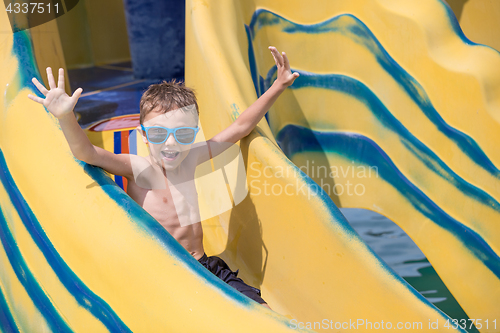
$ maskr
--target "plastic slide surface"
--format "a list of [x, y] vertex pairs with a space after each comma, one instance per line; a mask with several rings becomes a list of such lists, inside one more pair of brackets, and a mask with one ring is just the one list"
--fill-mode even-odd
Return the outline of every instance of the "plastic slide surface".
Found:
[[[188, 43], [187, 59], [197, 59], [188, 63], [187, 81], [200, 91], [210, 91], [201, 101], [210, 109], [233, 109], [237, 113], [268, 88], [276, 77], [274, 62], [267, 49], [271, 44], [288, 53], [292, 68], [302, 74], [272, 107], [267, 118], [270, 129], [263, 123], [258, 134], [265, 136], [250, 139], [250, 148], [261, 140], [274, 147], [276, 141], [287, 157], [319, 185], [339, 207], [371, 209], [388, 217], [402, 227], [421, 249], [470, 318], [481, 318], [480, 331], [500, 331], [498, 327], [490, 324], [500, 316], [500, 296], [500, 184], [499, 180], [500, 104], [500, 54], [492, 48], [473, 43], [464, 36], [452, 11], [443, 1], [355, 1], [318, 1], [313, 4], [301, 1], [256, 1], [239, 5], [193, 2], [192, 12], [206, 14], [190, 17], [196, 43]], [[264, 179], [286, 175], [288, 168], [257, 159], [268, 173], [249, 170], [250, 186], [252, 178], [260, 176], [253, 189], [257, 193], [265, 192]], [[222, 122], [212, 114], [203, 119], [205, 123]], [[252, 75], [253, 87], [248, 87], [247, 75]], [[213, 92], [203, 82], [215, 82]], [[233, 73], [232, 77], [220, 76], [220, 72]], [[245, 22], [246, 30], [240, 30], [241, 21]], [[272, 181], [266, 189], [272, 193]], [[308, 234], [310, 226], [302, 232]]]
[[[387, 216], [401, 226], [422, 250], [470, 318], [481, 318], [490, 322], [500, 315], [499, 300], [500, 188], [498, 167], [500, 54], [487, 46], [474, 44], [463, 35], [453, 14], [443, 1], [429, 1], [407, 4], [395, 1], [353, 1], [336, 3], [313, 19], [306, 10], [278, 11], [267, 3], [253, 13], [248, 30], [253, 49], [249, 56], [257, 89], [262, 92], [274, 79], [273, 63], [260, 52], [269, 44], [286, 46], [293, 58], [292, 65], [303, 76], [290, 88], [288, 97], [280, 99], [268, 118], [273, 133], [286, 155], [328, 191], [339, 206], [371, 209]], [[319, 166], [326, 167], [329, 176]]]
[[[72, 156], [56, 120], [26, 96], [34, 92], [30, 77], [41, 77], [37, 70], [37, 59], [32, 50], [32, 36], [29, 31], [0, 34], [0, 210], [0, 329], [4, 332], [273, 332], [298, 331], [317, 322], [340, 327], [355, 321], [359, 331], [371, 325], [411, 326], [407, 331], [421, 331], [436, 322], [441, 331], [461, 331], [442, 327], [449, 318], [427, 301], [378, 259], [351, 228], [327, 193], [319, 190], [313, 181], [294, 165], [300, 165], [299, 153], [288, 138], [284, 123], [297, 113], [287, 107], [296, 91], [287, 91], [269, 115], [270, 128], [264, 120], [240, 145], [249, 193], [242, 202], [226, 212], [203, 221], [205, 233], [204, 245], [208, 255], [219, 255], [232, 267], [239, 267], [242, 279], [262, 290], [263, 297], [276, 312], [272, 312], [241, 295], [208, 272], [151, 217], [134, 202], [100, 169], [82, 163]], [[198, 92], [202, 127], [207, 138], [228, 125], [257, 97], [254, 80], [258, 62], [263, 78], [271, 68], [265, 47], [260, 50], [246, 28], [259, 13], [254, 3], [187, 1], [186, 80]], [[494, 247], [494, 242], [472, 227], [466, 226], [478, 234], [465, 239], [479, 242], [478, 248], [463, 245], [463, 239], [425, 215], [427, 219], [411, 225], [434, 245], [418, 243], [430, 259], [434, 248], [437, 268], [443, 257], [456, 262], [463, 273], [443, 280], [448, 284], [474, 277], [482, 279], [481, 285], [470, 284], [482, 301], [474, 303], [472, 299], [459, 300], [468, 313], [467, 303], [485, 312], [498, 290], [494, 258], [481, 256], [486, 246]], [[389, 213], [391, 205], [403, 216], [414, 216], [416, 210], [407, 199], [411, 193], [400, 194], [398, 187], [381, 176], [380, 184], [393, 193], [371, 195], [372, 200], [386, 198], [387, 204], [374, 200], [395, 222], [401, 222]], [[268, 8], [270, 13], [279, 13], [294, 22], [306, 23], [279, 11], [304, 12], [298, 2], [290, 2], [286, 7]], [[384, 24], [397, 21], [394, 8], [379, 5]], [[296, 123], [294, 129], [306, 129], [316, 137], [321, 135], [310, 131], [332, 130], [326, 116], [323, 129]], [[0, 31], [11, 31], [5, 10], [0, 6]], [[352, 146], [347, 144], [336, 155], [350, 163]], [[415, 140], [406, 142], [420, 159], [426, 159]], [[316, 22], [323, 22], [322, 16], [335, 17], [318, 5]], [[59, 42], [57, 33], [49, 33], [50, 47], [56, 49]], [[305, 46], [298, 43], [286, 48], [289, 55]], [[275, 137], [286, 147], [291, 161], [277, 145]], [[303, 150], [304, 158], [318, 151], [313, 147]], [[494, 190], [484, 188], [484, 192], [496, 200]], [[398, 169], [393, 164], [387, 163], [387, 173]], [[325, 160], [335, 155], [336, 149], [329, 149]], [[277, 29], [275, 45], [284, 38]], [[199, 204], [205, 209], [213, 204], [208, 200]], [[454, 189], [448, 195], [466, 195]], [[436, 213], [440, 206], [434, 205], [428, 211]], [[226, 174], [231, 174], [235, 166], [227, 166]], [[477, 314], [486, 319], [492, 311]], [[314, 17], [313, 6], [308, 6], [308, 13]], [[283, 191], [279, 196], [265, 191]], [[272, 119], [283, 114], [283, 121]], [[480, 294], [489, 287], [489, 295]], [[392, 150], [388, 148], [384, 160]]]

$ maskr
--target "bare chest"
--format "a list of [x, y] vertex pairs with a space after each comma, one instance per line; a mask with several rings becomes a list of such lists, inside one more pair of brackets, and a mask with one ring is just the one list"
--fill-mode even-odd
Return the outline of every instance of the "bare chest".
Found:
[[127, 191], [131, 198], [135, 201], [169, 231], [172, 233], [173, 229], [193, 224], [200, 221], [198, 202], [198, 196], [194, 182], [184, 182], [176, 184], [170, 184], [163, 189], [145, 189], [138, 186], [134, 182], [130, 182]]

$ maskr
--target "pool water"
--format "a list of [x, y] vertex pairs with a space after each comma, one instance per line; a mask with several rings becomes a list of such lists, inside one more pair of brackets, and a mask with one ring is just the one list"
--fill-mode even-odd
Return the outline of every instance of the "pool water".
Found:
[[[453, 319], [463, 319], [467, 320], [467, 327], [470, 325], [469, 318], [452, 295], [417, 245], [411, 239], [399, 226], [387, 218], [375, 212], [362, 209], [351, 209], [341, 208], [342, 212], [350, 224], [373, 251], [380, 257], [398, 274], [419, 292], [429, 301]], [[479, 332], [474, 326], [471, 329], [467, 328], [468, 332]]]

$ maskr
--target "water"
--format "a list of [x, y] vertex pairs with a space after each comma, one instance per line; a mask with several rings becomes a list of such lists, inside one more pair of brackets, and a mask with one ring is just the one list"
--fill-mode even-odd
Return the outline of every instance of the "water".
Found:
[[[362, 209], [348, 209], [342, 208], [342, 212], [351, 225], [361, 237], [372, 249], [380, 257], [398, 274], [412, 286], [429, 301], [453, 319], [463, 319], [467, 320], [467, 328], [470, 323], [469, 318], [452, 295], [419, 248], [403, 230], [389, 219], [375, 212]], [[480, 332], [474, 327], [466, 329], [469, 332]]]

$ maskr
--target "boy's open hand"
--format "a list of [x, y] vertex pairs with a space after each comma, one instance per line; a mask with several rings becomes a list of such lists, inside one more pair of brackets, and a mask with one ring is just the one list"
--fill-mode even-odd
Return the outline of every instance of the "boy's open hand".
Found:
[[299, 75], [298, 71], [292, 74], [289, 62], [285, 52], [279, 53], [276, 47], [270, 46], [269, 48], [275, 61], [277, 68], [277, 78], [276, 82], [280, 84], [285, 88], [293, 84], [294, 81]]
[[66, 115], [71, 114], [83, 90], [82, 88], [78, 88], [71, 97], [64, 90], [65, 85], [64, 78], [64, 70], [60, 67], [59, 72], [58, 85], [56, 86], [52, 70], [49, 66], [47, 69], [47, 73], [50, 90], [47, 90], [36, 78], [32, 78], [32, 82], [45, 97], [45, 99], [29, 94], [28, 97], [34, 101], [44, 105], [56, 118], [61, 118]]

